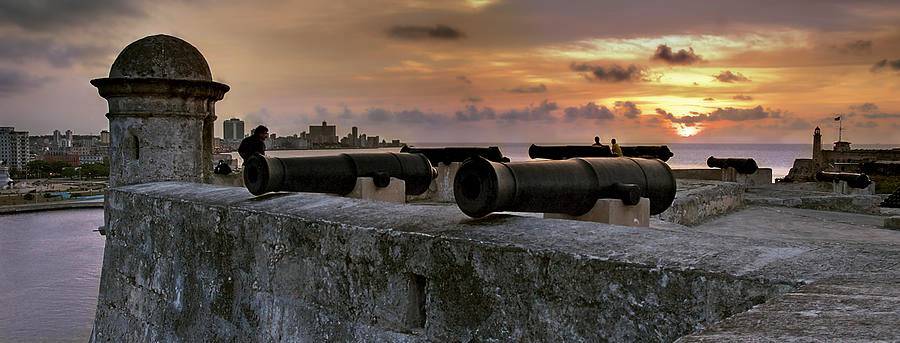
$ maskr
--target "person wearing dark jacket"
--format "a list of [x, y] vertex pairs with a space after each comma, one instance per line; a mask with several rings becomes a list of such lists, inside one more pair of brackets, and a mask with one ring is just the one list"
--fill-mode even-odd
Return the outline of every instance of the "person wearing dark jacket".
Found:
[[238, 152], [242, 159], [245, 161], [255, 154], [265, 155], [265, 141], [269, 135], [267, 127], [260, 125], [253, 130], [251, 135], [243, 139], [238, 149]]

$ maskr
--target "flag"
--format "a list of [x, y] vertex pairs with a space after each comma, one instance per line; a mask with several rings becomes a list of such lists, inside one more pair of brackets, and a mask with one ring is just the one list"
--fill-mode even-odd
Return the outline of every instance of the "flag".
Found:
[[841, 116], [838, 116], [834, 118], [835, 121], [839, 121], [841, 120]]

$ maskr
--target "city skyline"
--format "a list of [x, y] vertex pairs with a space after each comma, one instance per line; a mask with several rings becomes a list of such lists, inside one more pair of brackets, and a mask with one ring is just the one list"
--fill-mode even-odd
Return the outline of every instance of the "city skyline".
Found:
[[[233, 87], [219, 104], [216, 137], [223, 137], [221, 121], [235, 116], [247, 122], [248, 129], [264, 123], [274, 132], [301, 132], [307, 124], [327, 121], [343, 127], [364, 126], [382, 135], [414, 142], [575, 142], [598, 136], [629, 142], [668, 143], [806, 143], [809, 132], [819, 124], [830, 137], [835, 114], [843, 114], [846, 140], [859, 144], [900, 142], [900, 27], [900, 4], [882, 1], [832, 1], [753, 4], [737, 1], [697, 1], [663, 9], [646, 3], [580, 3], [564, 6], [532, 1], [390, 2], [361, 2], [352, 7], [322, 2], [274, 2], [264, 6], [233, 3], [162, 3], [86, 1], [67, 5], [3, 5], [18, 16], [0, 16], [0, 47], [0, 124], [42, 134], [64, 125], [79, 134], [105, 128], [105, 104], [87, 80], [107, 76], [109, 65], [123, 46], [140, 37], [160, 33], [174, 34], [194, 43], [207, 58], [216, 79]], [[214, 24], [245, 17], [239, 28]]]

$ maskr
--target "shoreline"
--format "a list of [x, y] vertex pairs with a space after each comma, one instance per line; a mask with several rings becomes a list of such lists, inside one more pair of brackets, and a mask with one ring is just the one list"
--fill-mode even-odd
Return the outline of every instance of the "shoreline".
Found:
[[11, 215], [23, 213], [49, 211], [76, 209], [99, 208], [103, 209], [104, 205], [104, 201], [55, 201], [51, 202], [32, 204], [10, 205], [0, 206], [0, 215]]

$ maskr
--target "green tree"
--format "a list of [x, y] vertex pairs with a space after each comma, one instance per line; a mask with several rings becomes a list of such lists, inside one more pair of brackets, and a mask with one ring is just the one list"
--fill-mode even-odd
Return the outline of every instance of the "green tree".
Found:
[[61, 176], [68, 178], [75, 178], [78, 174], [78, 172], [76, 168], [72, 167], [63, 167], [60, 172]]
[[46, 177], [50, 171], [50, 167], [48, 162], [41, 160], [35, 160], [27, 163], [26, 168], [27, 172], [33, 177]]
[[71, 167], [73, 166], [67, 162], [63, 161], [52, 161], [48, 163], [48, 169], [49, 173], [53, 174], [57, 174], [57, 175], [62, 173], [64, 168]]
[[82, 165], [81, 169], [82, 177], [88, 178], [109, 177], [109, 168], [107, 162], [97, 163]]

